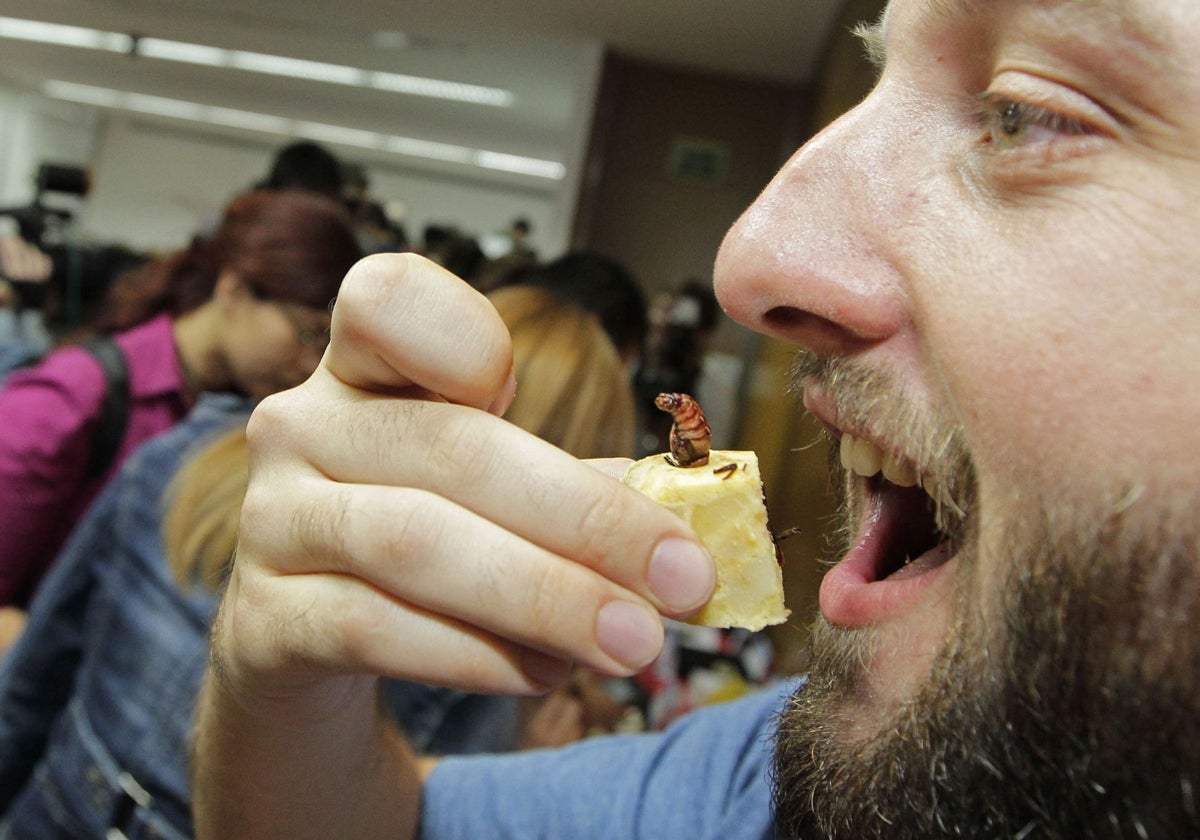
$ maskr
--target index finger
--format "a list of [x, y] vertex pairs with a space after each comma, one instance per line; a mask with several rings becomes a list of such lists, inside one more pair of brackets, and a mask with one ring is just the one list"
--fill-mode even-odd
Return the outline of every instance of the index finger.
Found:
[[507, 328], [486, 297], [438, 265], [415, 254], [375, 254], [355, 264], [343, 282], [333, 310], [330, 345], [321, 365], [346, 385], [377, 393], [392, 393], [416, 387], [452, 402], [487, 409], [511, 397], [512, 350]]
[[325, 405], [317, 394], [299, 389], [289, 395], [293, 404], [275, 414], [278, 401], [260, 406], [255, 427], [270, 427], [273, 438], [305, 453], [309, 464], [325, 477], [344, 484], [406, 487], [433, 493], [540, 548], [590, 568], [653, 603], [658, 610], [677, 617], [698, 608], [711, 592], [715, 576], [711, 561], [686, 523], [662, 505], [614, 480], [614, 476], [581, 461], [520, 428], [484, 412], [445, 403], [389, 398], [364, 398], [353, 401], [353, 446], [345, 446], [346, 434], [329, 435], [331, 411], [345, 429], [346, 409]]

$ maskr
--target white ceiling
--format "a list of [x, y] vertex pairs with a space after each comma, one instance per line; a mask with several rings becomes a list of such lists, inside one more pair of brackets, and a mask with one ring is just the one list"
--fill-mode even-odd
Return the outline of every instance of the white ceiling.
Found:
[[[603, 48], [628, 57], [716, 73], [800, 83], [810, 78], [843, 0], [589, 0], [433, 0], [421, 3], [383, 0], [115, 0], [0, 0], [0, 15], [62, 23], [503, 88], [516, 94], [511, 108], [469, 105], [233, 70], [209, 68], [75, 48], [0, 39], [0, 85], [37, 90], [48, 78], [439, 142], [472, 144], [490, 150], [564, 162]], [[378, 46], [379, 32], [405, 33], [408, 46]]]

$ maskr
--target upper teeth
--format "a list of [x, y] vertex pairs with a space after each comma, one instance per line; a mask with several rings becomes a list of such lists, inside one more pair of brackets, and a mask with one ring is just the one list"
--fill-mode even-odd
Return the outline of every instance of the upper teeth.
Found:
[[840, 445], [840, 459], [843, 467], [859, 475], [869, 477], [881, 472], [887, 480], [899, 486], [910, 487], [920, 483], [930, 495], [936, 497], [936, 489], [933, 485], [933, 476], [920, 476], [912, 462], [884, 452], [877, 446], [868, 440], [857, 438], [849, 434], [843, 434]]

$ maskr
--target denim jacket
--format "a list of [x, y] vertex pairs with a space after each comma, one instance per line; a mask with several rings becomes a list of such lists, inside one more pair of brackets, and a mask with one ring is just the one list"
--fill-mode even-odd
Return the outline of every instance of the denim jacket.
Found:
[[[249, 401], [230, 395], [205, 395], [182, 423], [146, 444], [130, 458], [75, 530], [32, 602], [25, 631], [0, 662], [0, 838], [162, 838], [178, 840], [192, 836], [188, 786], [188, 740], [195, 700], [207, 659], [207, 633], [218, 598], [202, 588], [180, 590], [166, 565], [160, 534], [163, 491], [187, 454], [217, 433], [245, 419]], [[390, 684], [383, 697], [405, 724], [417, 748], [435, 752], [505, 749], [512, 744], [515, 719], [510, 698], [487, 698], [405, 684]]]

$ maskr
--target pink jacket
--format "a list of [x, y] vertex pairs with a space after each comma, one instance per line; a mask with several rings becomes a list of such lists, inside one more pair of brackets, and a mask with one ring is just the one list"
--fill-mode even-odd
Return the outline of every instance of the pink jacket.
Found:
[[25, 605], [75, 523], [129, 453], [144, 441], [176, 424], [187, 412], [190, 402], [175, 347], [171, 317], [162, 315], [114, 337], [128, 365], [130, 397], [128, 420], [122, 442], [105, 475], [90, 481], [85, 480], [94, 423], [100, 415], [106, 388], [105, 376], [97, 361], [83, 349], [65, 346], [53, 352], [36, 367], [11, 373], [0, 390], [0, 605]]

